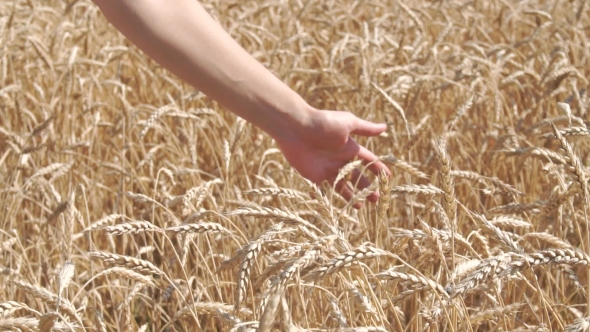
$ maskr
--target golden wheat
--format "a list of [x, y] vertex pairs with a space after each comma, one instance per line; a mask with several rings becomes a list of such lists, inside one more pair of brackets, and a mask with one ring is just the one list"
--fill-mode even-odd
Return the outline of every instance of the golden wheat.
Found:
[[[238, 118], [149, 59], [111, 26], [91, 1], [0, 1], [0, 318], [0, 330], [43, 331], [166, 331], [585, 331], [589, 329], [590, 225], [588, 204], [590, 75], [588, 37], [590, 18], [587, 1], [404, 1], [201, 1], [206, 9], [246, 50], [317, 109], [349, 111], [362, 118], [387, 124], [387, 131], [375, 138], [353, 137], [370, 150], [390, 169], [392, 176], [370, 174], [362, 160], [344, 161], [336, 180], [353, 187], [357, 168], [367, 175], [370, 185], [346, 202], [331, 188], [317, 186], [294, 172], [268, 134]], [[364, 201], [374, 189], [380, 192], [376, 205]]]

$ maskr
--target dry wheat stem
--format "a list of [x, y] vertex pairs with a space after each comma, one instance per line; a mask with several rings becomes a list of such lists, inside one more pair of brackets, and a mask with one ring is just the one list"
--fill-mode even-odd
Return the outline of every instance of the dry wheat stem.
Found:
[[529, 267], [532, 268], [542, 265], [553, 264], [580, 265], [588, 267], [590, 264], [590, 256], [582, 252], [571, 249], [549, 249], [529, 254], [513, 256], [508, 268], [503, 271], [499, 274], [500, 277], [519, 272]]
[[210, 233], [233, 234], [227, 229], [218, 223], [206, 222], [198, 222], [196, 223], [184, 224], [177, 226], [171, 227], [164, 229], [167, 232], [175, 234], [200, 233]]
[[[25, 331], [37, 331], [37, 328], [39, 325], [40, 320], [36, 318], [26, 317], [19, 317], [15, 318], [5, 318], [0, 320], [0, 329], [4, 329], [9, 330], [17, 329]], [[56, 322], [52, 327], [52, 331], [61, 332], [72, 331], [72, 328], [76, 328], [77, 326], [71, 324], [67, 324], [59, 322]]]
[[120, 255], [112, 253], [96, 251], [92, 251], [87, 254], [92, 258], [100, 259], [101, 260], [112, 265], [117, 265], [126, 267], [132, 270], [144, 273], [149, 273], [157, 275], [165, 275], [165, 273], [153, 264], [150, 262], [140, 259], [123, 255]]
[[66, 314], [70, 317], [76, 320], [81, 323], [81, 319], [72, 303], [66, 299], [60, 298], [55, 294], [44, 288], [37, 286], [31, 284], [20, 280], [13, 281], [15, 286], [29, 294], [44, 301], [50, 305], [54, 305], [58, 306], [58, 309]]
[[37, 315], [41, 315], [39, 313], [28, 306], [27, 304], [13, 301], [8, 301], [0, 303], [0, 317], [6, 317], [11, 315], [15, 312], [21, 310], [26, 310], [31, 311], [37, 314]]
[[361, 260], [379, 257], [382, 256], [390, 256], [390, 253], [381, 249], [369, 246], [362, 246], [350, 251], [346, 252], [333, 258], [325, 264], [316, 269], [311, 271], [306, 275], [303, 278], [308, 281], [315, 281], [325, 277], [342, 269], [348, 267], [352, 264]]
[[153, 224], [147, 221], [132, 221], [134, 222], [129, 222], [112, 226], [107, 226], [103, 228], [106, 232], [112, 235], [133, 234], [137, 234], [145, 232], [159, 232], [162, 230]]
[[95, 275], [91, 280], [99, 277], [104, 276], [111, 274], [131, 280], [150, 286], [155, 286], [154, 281], [149, 277], [124, 267], [116, 266], [102, 271]]
[[434, 196], [444, 194], [443, 190], [440, 189], [432, 185], [407, 185], [403, 186], [395, 186], [390, 189], [390, 193], [395, 194], [417, 194], [430, 195]]
[[312, 229], [320, 235], [324, 233], [318, 228], [310, 223], [309, 221], [305, 220], [291, 212], [269, 207], [263, 207], [259, 206], [257, 207], [245, 207], [233, 211], [228, 214], [230, 216], [244, 216], [259, 217], [276, 218], [287, 223], [292, 223], [306, 227]]
[[439, 284], [433, 280], [423, 277], [406, 273], [400, 272], [393, 269], [385, 271], [375, 274], [375, 277], [380, 279], [393, 280], [398, 279], [415, 284], [419, 284], [425, 286], [430, 287], [430, 289], [434, 290], [446, 296], [447, 293], [443, 286]]
[[588, 331], [590, 328], [590, 317], [583, 317], [579, 318], [576, 318], [573, 323], [572, 323], [565, 327], [564, 332], [581, 332]]
[[495, 317], [508, 315], [517, 313], [517, 310], [521, 308], [525, 303], [515, 303], [506, 306], [498, 307], [485, 310], [486, 311], [479, 312], [469, 318], [471, 324], [480, 324], [487, 320], [495, 319]]
[[552, 124], [552, 128], [557, 140], [560, 142], [561, 146], [569, 160], [569, 167], [568, 169], [571, 173], [573, 177], [582, 190], [585, 198], [588, 199], [588, 190], [587, 185], [586, 174], [583, 169], [581, 162], [578, 157], [574, 152], [570, 145], [561, 134], [560, 132], [554, 124]]

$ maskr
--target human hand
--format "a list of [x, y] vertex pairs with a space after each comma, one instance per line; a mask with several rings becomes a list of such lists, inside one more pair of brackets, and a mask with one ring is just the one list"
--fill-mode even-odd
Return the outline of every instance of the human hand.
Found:
[[[373, 162], [376, 158], [374, 154], [355, 142], [349, 135], [375, 136], [384, 131], [386, 126], [362, 120], [347, 112], [319, 111], [308, 105], [300, 96], [243, 49], [205, 10], [198, 1], [188, 0], [149, 1], [145, 2], [129, 0], [112, 1], [106, 0], [94, 0], [108, 19], [137, 46], [161, 65], [245, 120], [264, 130], [275, 139], [287, 160], [301, 175], [319, 185], [324, 181], [334, 184], [340, 168], [357, 157], [367, 163]], [[361, 190], [368, 187], [370, 183], [358, 168], [351, 173], [352, 183], [358, 183], [357, 188]], [[350, 200], [353, 195], [352, 188], [342, 181], [334, 187], [345, 199]], [[376, 162], [367, 167], [376, 174], [382, 169], [389, 175], [388, 169], [381, 162]], [[376, 201], [379, 195], [375, 193], [366, 198], [370, 201]]]
[[[344, 181], [334, 184], [340, 169], [356, 157], [368, 165], [368, 169], [377, 175], [383, 170], [388, 177], [391, 173], [388, 168], [370, 151], [356, 142], [350, 135], [371, 136], [376, 136], [382, 133], [386, 128], [386, 124], [378, 124], [363, 120], [348, 112], [336, 111], [322, 111], [314, 110], [302, 126], [296, 126], [274, 138], [286, 159], [301, 175], [318, 185], [325, 181], [334, 186], [335, 190], [346, 200], [350, 200], [353, 196], [353, 189]], [[362, 190], [368, 187], [371, 183], [357, 168], [351, 173], [351, 182], [357, 185], [357, 189]], [[380, 195], [375, 192], [366, 198], [372, 202], [376, 202]], [[359, 202], [353, 206], [359, 209], [363, 204]]]

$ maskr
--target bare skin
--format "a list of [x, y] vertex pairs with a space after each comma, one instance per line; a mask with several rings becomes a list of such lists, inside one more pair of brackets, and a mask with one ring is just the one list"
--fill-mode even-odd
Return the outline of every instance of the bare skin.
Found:
[[[222, 106], [268, 133], [275, 141], [289, 163], [304, 177], [317, 184], [327, 181], [348, 201], [353, 195], [352, 188], [344, 183], [334, 184], [339, 169], [356, 157], [370, 164], [369, 169], [376, 174], [383, 171], [390, 175], [388, 168], [380, 162], [375, 162], [377, 156], [356, 142], [350, 135], [377, 136], [386, 129], [386, 124], [378, 124], [363, 120], [349, 112], [320, 110], [311, 106], [249, 54], [216, 22], [196, 0], [93, 0], [108, 20], [135, 45], [169, 71], [218, 102]], [[354, 170], [351, 181], [358, 184], [357, 188], [362, 190], [371, 183], [359, 170]], [[376, 192], [366, 199], [373, 202], [379, 198]], [[357, 209], [363, 204], [356, 204]]]

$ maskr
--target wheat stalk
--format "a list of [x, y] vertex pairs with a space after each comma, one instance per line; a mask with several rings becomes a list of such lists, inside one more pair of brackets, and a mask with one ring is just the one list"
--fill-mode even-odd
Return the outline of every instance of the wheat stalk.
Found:
[[93, 277], [96, 278], [107, 275], [112, 274], [147, 285], [151, 286], [155, 286], [153, 280], [149, 277], [124, 267], [117, 266], [101, 271]]
[[212, 233], [233, 234], [227, 229], [218, 223], [204, 222], [199, 222], [192, 224], [184, 224], [177, 226], [171, 227], [164, 229], [167, 232], [175, 234], [203, 233]]
[[318, 228], [310, 223], [309, 221], [305, 220], [291, 212], [269, 207], [245, 207], [233, 211], [228, 215], [235, 216], [242, 216], [261, 217], [276, 218], [287, 223], [292, 223], [296, 225], [300, 225], [311, 229], [315, 231], [319, 234], [323, 234], [323, 232]]
[[0, 303], [0, 317], [6, 317], [11, 315], [15, 312], [23, 309], [35, 312], [34, 310], [30, 308], [27, 304], [14, 301], [8, 301]]
[[102, 229], [111, 235], [136, 234], [147, 232], [159, 232], [162, 230], [155, 225], [147, 221], [132, 221], [134, 222], [129, 222], [112, 226], [107, 226]]
[[401, 272], [397, 272], [393, 267], [392, 269], [377, 273], [375, 277], [379, 279], [392, 280], [400, 279], [414, 285], [419, 285], [429, 287], [430, 289], [446, 295], [447, 293], [443, 286], [432, 280], [424, 277]]
[[24, 281], [18, 280], [13, 281], [15, 286], [29, 294], [33, 296], [42, 300], [48, 304], [58, 306], [59, 310], [81, 323], [81, 320], [77, 313], [76, 309], [70, 301], [64, 298], [60, 298], [55, 294], [45, 288], [33, 285]]
[[361, 260], [379, 257], [382, 256], [390, 256], [390, 253], [381, 249], [369, 246], [361, 246], [353, 250], [346, 252], [333, 258], [325, 264], [311, 271], [306, 275], [304, 276], [304, 280], [311, 281], [315, 281], [325, 277], [326, 276], [334, 273], [344, 268], [351, 266], [352, 264]]
[[590, 318], [588, 317], [583, 317], [579, 318], [576, 318], [573, 323], [570, 324], [565, 327], [563, 331], [566, 332], [581, 332], [588, 331], [590, 328]]
[[554, 124], [552, 124], [552, 128], [557, 140], [560, 142], [561, 146], [569, 160], [569, 165], [568, 169], [572, 175], [574, 179], [582, 190], [584, 197], [588, 197], [588, 190], [587, 185], [586, 174], [581, 166], [581, 162], [578, 157], [573, 151], [571, 147]]
[[157, 275], [165, 275], [165, 273], [157, 267], [151, 262], [136, 258], [112, 253], [97, 251], [92, 251], [87, 254], [92, 258], [100, 259], [101, 260], [112, 265], [124, 266], [132, 270], [137, 271], [143, 273], [149, 273]]

